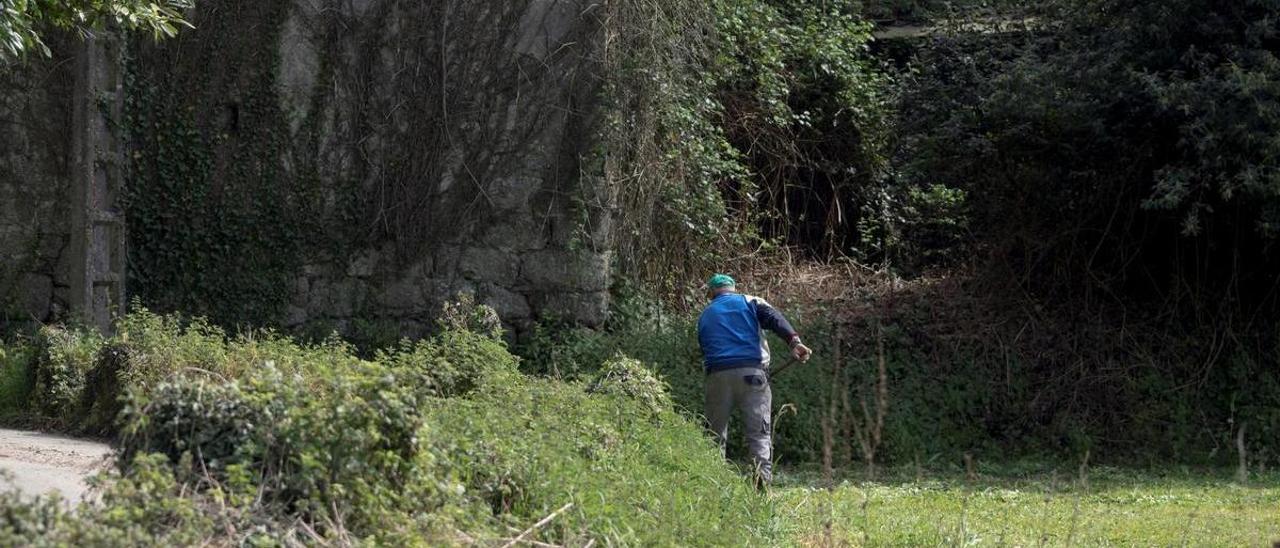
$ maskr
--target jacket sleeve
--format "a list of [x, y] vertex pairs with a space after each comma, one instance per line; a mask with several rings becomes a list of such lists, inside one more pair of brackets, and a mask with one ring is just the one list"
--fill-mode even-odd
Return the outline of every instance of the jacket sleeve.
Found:
[[799, 337], [799, 334], [781, 312], [771, 306], [765, 300], [757, 298], [752, 298], [752, 304], [754, 305], [756, 317], [759, 324], [762, 328], [770, 330], [789, 343], [795, 338]]

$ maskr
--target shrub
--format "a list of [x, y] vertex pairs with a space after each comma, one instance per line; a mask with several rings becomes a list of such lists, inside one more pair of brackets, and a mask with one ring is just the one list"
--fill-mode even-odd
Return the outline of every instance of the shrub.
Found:
[[118, 344], [108, 344], [100, 349], [94, 362], [94, 366], [86, 373], [85, 388], [81, 393], [75, 414], [78, 418], [79, 430], [96, 435], [106, 435], [113, 431], [116, 417], [121, 410], [120, 398], [121, 392], [122, 372], [128, 371], [130, 351], [129, 347]]
[[70, 419], [76, 404], [81, 400], [88, 371], [92, 369], [96, 356], [103, 342], [103, 338], [92, 330], [74, 329], [47, 325], [39, 331], [37, 342], [40, 353], [35, 365], [35, 380], [32, 403], [33, 409], [54, 418]]
[[104, 487], [100, 504], [82, 505], [73, 513], [64, 508], [56, 497], [26, 501], [15, 491], [0, 492], [0, 545], [41, 547], [70, 546], [171, 546], [197, 545], [212, 535], [217, 509], [196, 497], [184, 496], [184, 486], [178, 482], [164, 457], [152, 455], [135, 458], [126, 473], [100, 479]]
[[75, 331], [51, 331], [54, 360], [88, 370], [77, 393], [60, 407], [69, 423], [86, 425], [110, 416], [121, 432], [117, 469], [105, 478], [103, 503], [71, 515], [50, 501], [16, 502], [0, 510], [0, 544], [67, 545], [127, 545], [307, 543], [436, 544], [503, 541], [570, 502], [574, 504], [536, 534], [536, 538], [564, 543], [641, 544], [760, 544], [771, 535], [770, 503], [724, 462], [697, 424], [675, 413], [665, 383], [638, 362], [619, 355], [607, 361], [592, 383], [531, 379], [517, 372], [518, 362], [495, 332], [480, 334], [454, 324], [432, 338], [379, 353], [373, 361], [361, 360], [350, 345], [333, 340], [306, 346], [266, 331], [229, 339], [201, 324], [143, 313], [124, 322], [116, 337], [90, 339]]
[[136, 389], [130, 392], [123, 420], [122, 452], [125, 463], [134, 455], [158, 451], [174, 462], [194, 457], [202, 474], [187, 479], [205, 486], [234, 483], [237, 478], [250, 482], [249, 489], [263, 504], [313, 523], [342, 524], [342, 529], [360, 537], [410, 527], [409, 517], [433, 512], [443, 506], [445, 489], [437, 482], [422, 414], [430, 393], [413, 372], [349, 358], [340, 369], [322, 363], [290, 375], [268, 364], [250, 371], [233, 383], [201, 376], [180, 376], [148, 393]]
[[200, 318], [186, 319], [176, 315], [158, 315], [135, 305], [135, 310], [116, 324], [117, 333], [112, 341], [119, 347], [126, 348], [127, 362], [118, 372], [123, 386], [151, 386], [182, 370], [202, 370], [235, 376], [238, 362], [228, 359], [229, 346], [225, 344], [226, 332]]
[[33, 388], [34, 372], [32, 365], [35, 358], [36, 349], [24, 344], [17, 344], [10, 346], [0, 345], [0, 417], [21, 413], [25, 410], [26, 404], [30, 399]]
[[673, 409], [668, 386], [650, 370], [637, 360], [631, 359], [619, 354], [604, 363], [596, 377], [587, 389], [588, 393], [624, 396], [636, 401], [655, 415]]
[[190, 375], [215, 377], [223, 380], [236, 379], [265, 364], [289, 374], [320, 367], [341, 368], [356, 360], [353, 346], [335, 338], [329, 338], [316, 345], [302, 346], [271, 331], [251, 332], [232, 338], [202, 319], [185, 319], [176, 315], [157, 315], [141, 307], [118, 321], [115, 335], [106, 338], [91, 329], [51, 326], [43, 328], [36, 342], [40, 352], [35, 367], [33, 410], [49, 418], [58, 419], [66, 429], [101, 435], [115, 433], [115, 420], [121, 409], [120, 398], [129, 390], [145, 392], [176, 376]]

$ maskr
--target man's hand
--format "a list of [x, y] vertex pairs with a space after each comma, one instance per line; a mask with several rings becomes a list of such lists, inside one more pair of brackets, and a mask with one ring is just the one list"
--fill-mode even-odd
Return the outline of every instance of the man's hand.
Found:
[[812, 356], [812, 350], [797, 340], [791, 347], [791, 353], [794, 358], [801, 362], [807, 362], [810, 357]]

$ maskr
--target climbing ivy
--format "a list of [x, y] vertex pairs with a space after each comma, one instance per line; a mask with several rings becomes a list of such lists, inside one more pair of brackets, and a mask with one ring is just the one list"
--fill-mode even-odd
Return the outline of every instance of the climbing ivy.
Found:
[[[280, 319], [290, 296], [292, 275], [299, 270], [303, 214], [290, 206], [291, 189], [280, 164], [289, 129], [276, 99], [276, 37], [288, 3], [281, 1], [254, 3], [240, 0], [203, 4], [195, 19], [196, 29], [161, 47], [139, 42], [127, 53], [122, 129], [129, 146], [125, 198], [130, 242], [130, 292], [151, 308], [205, 315], [217, 323], [230, 324], [249, 318], [268, 325]], [[223, 10], [250, 16], [260, 24], [248, 28]]]

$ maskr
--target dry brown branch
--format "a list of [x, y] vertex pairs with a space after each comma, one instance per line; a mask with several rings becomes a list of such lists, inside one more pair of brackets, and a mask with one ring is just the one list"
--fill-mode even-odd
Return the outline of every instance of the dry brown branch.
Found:
[[862, 417], [860, 421], [854, 421], [853, 428], [855, 437], [859, 444], [869, 477], [875, 478], [875, 457], [881, 443], [885, 417], [888, 405], [887, 372], [883, 341], [883, 334], [877, 338], [877, 373], [872, 390], [874, 398], [873, 405], [869, 405], [865, 394], [860, 398]]
[[526, 542], [526, 538], [556, 518], [557, 516], [571, 508], [574, 504], [570, 502], [545, 517], [504, 544], [502, 548], [510, 548], [522, 542]]

